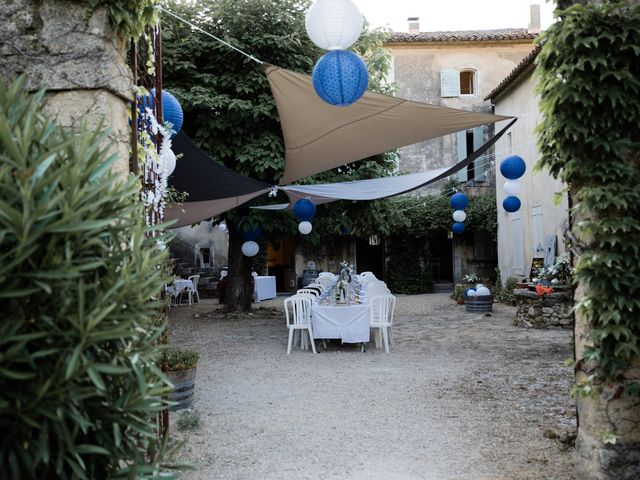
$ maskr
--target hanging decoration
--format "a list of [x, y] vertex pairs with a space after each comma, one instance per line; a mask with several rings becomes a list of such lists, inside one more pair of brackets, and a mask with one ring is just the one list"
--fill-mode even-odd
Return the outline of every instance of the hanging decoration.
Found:
[[310, 39], [320, 48], [326, 50], [344, 50], [353, 45], [360, 35], [364, 24], [364, 18], [356, 5], [350, 0], [316, 0], [307, 12], [305, 20], [305, 28]]
[[503, 190], [507, 196], [503, 201], [503, 206], [504, 210], [510, 213], [517, 212], [521, 206], [521, 201], [517, 196], [522, 190], [522, 185], [516, 180], [523, 176], [526, 170], [526, 163], [520, 156], [512, 155], [502, 160], [500, 164], [500, 171], [503, 176], [508, 179], [503, 186]]
[[257, 239], [262, 233], [262, 228], [258, 225], [254, 224], [246, 217], [240, 221], [237, 227], [238, 234], [243, 240], [248, 241], [253, 241]]
[[356, 53], [346, 50], [359, 38], [365, 20], [356, 5], [350, 0], [316, 0], [307, 13], [305, 21], [305, 28], [310, 39], [319, 47], [330, 51], [319, 59], [314, 68], [312, 76], [313, 87], [320, 98], [331, 105], [340, 106], [348, 106], [359, 100], [366, 91], [368, 84], [368, 71], [365, 63]]
[[503, 206], [504, 210], [510, 213], [512, 213], [516, 212], [520, 209], [521, 205], [521, 202], [519, 198], [515, 196], [507, 196], [503, 201]]
[[312, 221], [315, 216], [316, 211], [316, 207], [314, 203], [308, 199], [304, 198], [299, 200], [294, 204], [293, 208], [293, 212], [298, 221]]
[[503, 184], [503, 189], [507, 196], [516, 196], [520, 194], [522, 190], [522, 185], [516, 180], [508, 180]]
[[453, 214], [453, 220], [456, 222], [464, 222], [466, 219], [466, 213], [462, 210], [455, 210]]
[[308, 221], [303, 221], [299, 223], [298, 228], [301, 234], [305, 235], [309, 234], [312, 230], [312, 224]]
[[464, 223], [463, 223], [466, 219], [466, 213], [462, 210], [468, 206], [468, 197], [464, 193], [458, 192], [451, 196], [450, 201], [450, 206], [456, 210], [453, 213], [453, 219], [455, 223], [453, 224], [451, 229], [453, 233], [460, 234], [464, 232], [465, 228]]
[[350, 51], [342, 50], [335, 50], [327, 53], [319, 59], [314, 68], [312, 75], [313, 86], [316, 92], [325, 102], [337, 106], [348, 106], [360, 99], [367, 89], [368, 83], [368, 72], [366, 64], [358, 55]]
[[[181, 105], [175, 96], [166, 90], [162, 90], [162, 108], [163, 124], [169, 123], [173, 132], [171, 136], [173, 138], [182, 128], [184, 117]], [[149, 95], [145, 95], [141, 100], [141, 109], [151, 108], [154, 104], [156, 91], [154, 87], [149, 91]]]
[[510, 180], [515, 180], [523, 176], [526, 170], [526, 163], [521, 157], [516, 155], [512, 155], [502, 160], [500, 167], [500, 171], [502, 175], [506, 178]]
[[259, 245], [254, 241], [252, 240], [248, 240], [250, 241], [245, 241], [242, 245], [241, 249], [243, 254], [248, 257], [254, 257], [259, 251]]
[[464, 223], [460, 222], [455, 222], [452, 226], [451, 231], [456, 234], [460, 234], [464, 232], [465, 228]]

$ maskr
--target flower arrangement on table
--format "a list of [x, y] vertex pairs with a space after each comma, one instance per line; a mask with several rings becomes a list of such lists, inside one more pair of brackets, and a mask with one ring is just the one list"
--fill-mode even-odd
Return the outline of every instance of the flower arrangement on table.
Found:
[[475, 273], [468, 273], [470, 274], [466, 274], [463, 278], [464, 283], [476, 284], [480, 282], [480, 277]]
[[563, 254], [555, 258], [554, 264], [547, 267], [543, 267], [539, 269], [537, 275], [539, 279], [543, 279], [549, 281], [552, 285], [567, 284], [571, 284], [572, 270], [568, 253], [563, 253]]

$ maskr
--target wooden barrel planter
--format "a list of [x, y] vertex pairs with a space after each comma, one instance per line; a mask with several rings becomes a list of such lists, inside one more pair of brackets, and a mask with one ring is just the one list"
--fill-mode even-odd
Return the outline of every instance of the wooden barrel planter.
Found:
[[193, 402], [193, 397], [195, 385], [196, 368], [177, 371], [170, 371], [166, 372], [168, 377], [175, 387], [169, 395], [169, 402], [177, 402], [168, 409], [171, 411], [176, 411], [190, 407]]
[[493, 301], [493, 295], [473, 296], [469, 296], [465, 295], [464, 300], [465, 308], [468, 313], [483, 313], [492, 311]]

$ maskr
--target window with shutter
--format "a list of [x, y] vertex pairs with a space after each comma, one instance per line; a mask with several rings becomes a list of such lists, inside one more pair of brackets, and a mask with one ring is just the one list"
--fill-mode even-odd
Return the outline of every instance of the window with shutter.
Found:
[[[466, 158], [467, 154], [467, 131], [461, 131], [456, 133], [457, 141], [457, 156], [458, 162]], [[467, 168], [462, 168], [458, 173], [458, 181], [462, 182], [466, 182], [468, 179], [467, 172]]]
[[[474, 160], [474, 174], [473, 179], [477, 182], [486, 182], [486, 174], [485, 176], [487, 159], [486, 155], [482, 155]], [[479, 127], [473, 129], [473, 149], [474, 151], [481, 147], [484, 143], [484, 135], [483, 128]]]
[[533, 258], [539, 258], [544, 257], [544, 251], [545, 251], [542, 209], [542, 207], [535, 207], [531, 209], [532, 229], [532, 234]]
[[460, 96], [460, 81], [459, 72], [454, 69], [445, 69], [440, 71], [441, 81], [441, 97], [456, 97]]
[[512, 272], [517, 275], [525, 275], [524, 262], [524, 251], [523, 232], [522, 219], [518, 211], [517, 213], [509, 214], [510, 224], [510, 236], [512, 251]]
[[460, 95], [475, 95], [475, 84], [476, 76], [474, 70], [464, 70], [459, 72]]

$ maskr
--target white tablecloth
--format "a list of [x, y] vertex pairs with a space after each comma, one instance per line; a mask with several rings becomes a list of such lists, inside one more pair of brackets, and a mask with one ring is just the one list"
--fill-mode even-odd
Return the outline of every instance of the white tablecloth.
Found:
[[370, 339], [370, 307], [368, 304], [352, 305], [321, 305], [314, 303], [312, 307], [312, 317], [311, 319], [314, 338], [325, 339], [341, 338], [344, 343], [367, 343]]
[[185, 279], [174, 280], [174, 286], [176, 290], [178, 293], [184, 290], [193, 288], [193, 283], [191, 280]]
[[257, 301], [274, 298], [276, 297], [276, 276], [254, 276], [255, 285], [254, 292], [254, 299]]

